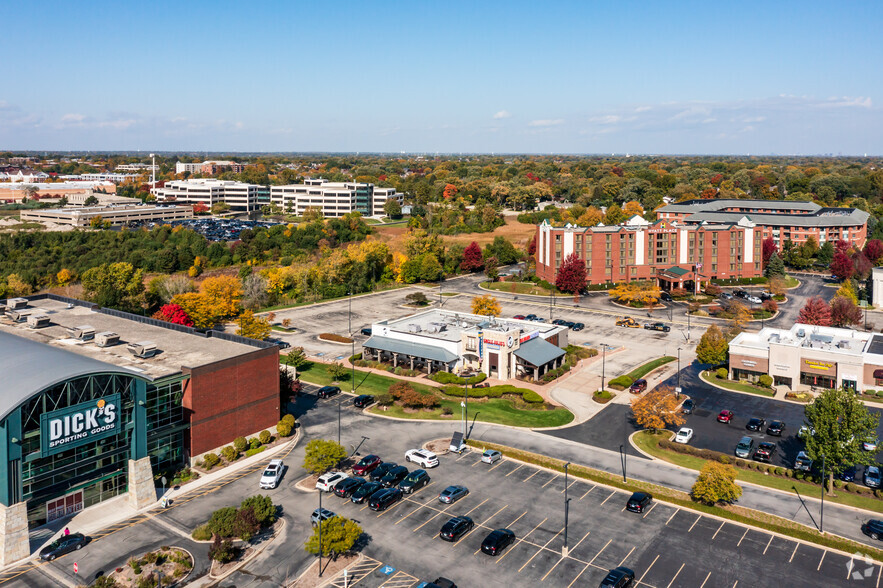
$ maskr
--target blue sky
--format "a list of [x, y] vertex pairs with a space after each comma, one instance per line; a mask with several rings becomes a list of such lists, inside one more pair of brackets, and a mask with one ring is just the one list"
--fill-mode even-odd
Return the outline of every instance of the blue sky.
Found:
[[0, 86], [0, 149], [280, 151], [491, 152], [562, 153], [883, 154], [883, 123], [881, 85], [883, 3], [877, 2], [388, 2], [187, 1], [183, 2], [25, 2], [7, 10], [9, 19], [28, 26], [5, 27], [0, 43], [4, 60], [4, 81]]

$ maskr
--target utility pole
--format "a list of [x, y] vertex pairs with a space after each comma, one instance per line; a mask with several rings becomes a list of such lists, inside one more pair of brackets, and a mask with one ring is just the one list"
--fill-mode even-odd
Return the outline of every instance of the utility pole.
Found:
[[822, 482], [821, 501], [820, 524], [820, 532], [824, 534], [824, 498], [826, 490], [827, 481], [825, 477], [826, 473], [825, 462], [825, 456], [826, 455], [822, 454]]
[[569, 509], [568, 486], [568, 468], [571, 463], [567, 462], [564, 466], [565, 479], [564, 500], [564, 541], [562, 549], [562, 557], [566, 557], [568, 553], [568, 523]]
[[319, 508], [317, 520], [318, 529], [319, 555], [319, 571], [318, 575], [321, 579], [323, 570], [322, 565], [322, 533], [321, 529], [322, 525], [322, 495], [323, 491], [319, 489]]
[[467, 435], [468, 409], [468, 397], [469, 383], [467, 378], [466, 380], [464, 390], [464, 400], [461, 404], [463, 416], [463, 438], [465, 442]]
[[678, 347], [677, 352], [677, 380], [676, 393], [678, 400], [682, 390], [680, 384], [680, 370], [681, 372], [680, 363], [680, 357], [681, 347]]
[[602, 374], [601, 391], [605, 390], [605, 375], [606, 353], [606, 347], [607, 347], [606, 343], [602, 343]]

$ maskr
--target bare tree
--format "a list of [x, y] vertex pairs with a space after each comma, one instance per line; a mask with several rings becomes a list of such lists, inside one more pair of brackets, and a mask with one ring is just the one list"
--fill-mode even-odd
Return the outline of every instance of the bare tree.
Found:
[[257, 309], [265, 306], [269, 299], [269, 296], [267, 292], [268, 282], [266, 278], [257, 273], [253, 273], [242, 279], [242, 292], [243, 290], [242, 305], [246, 308], [253, 309]]
[[158, 293], [161, 299], [164, 303], [168, 303], [177, 295], [192, 292], [196, 292], [196, 288], [193, 282], [185, 276], [179, 275], [173, 275], [164, 278], [160, 284], [158, 289]]

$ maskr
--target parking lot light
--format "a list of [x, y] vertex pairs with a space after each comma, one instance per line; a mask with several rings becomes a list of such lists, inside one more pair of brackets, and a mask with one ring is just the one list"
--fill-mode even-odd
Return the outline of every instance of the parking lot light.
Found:
[[565, 484], [564, 493], [564, 540], [562, 550], [562, 557], [566, 557], [568, 553], [568, 528], [569, 508], [568, 487], [568, 468], [571, 463], [567, 462], [564, 466], [565, 479], [564, 484]]

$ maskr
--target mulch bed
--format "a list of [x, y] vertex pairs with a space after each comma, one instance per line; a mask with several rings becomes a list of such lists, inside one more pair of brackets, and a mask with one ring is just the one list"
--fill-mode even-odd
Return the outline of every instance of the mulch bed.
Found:
[[334, 577], [343, 571], [343, 569], [358, 561], [359, 555], [349, 555], [345, 556], [341, 555], [334, 560], [323, 558], [322, 563], [323, 574], [321, 579], [318, 574], [319, 568], [319, 563], [318, 559], [290, 586], [293, 588], [314, 588]]

